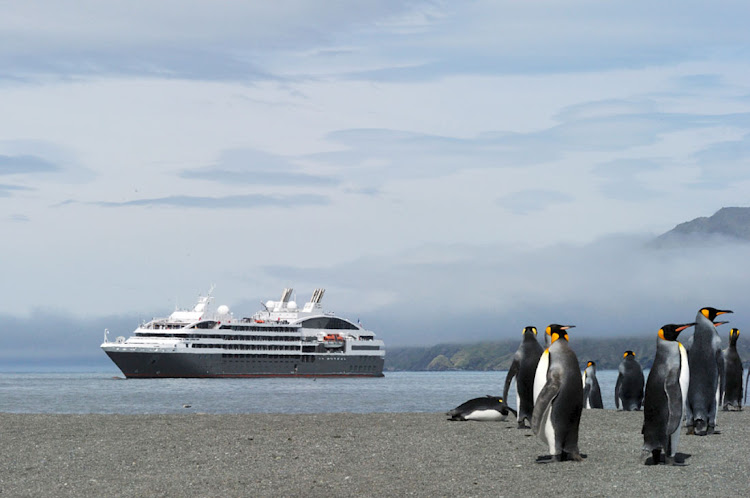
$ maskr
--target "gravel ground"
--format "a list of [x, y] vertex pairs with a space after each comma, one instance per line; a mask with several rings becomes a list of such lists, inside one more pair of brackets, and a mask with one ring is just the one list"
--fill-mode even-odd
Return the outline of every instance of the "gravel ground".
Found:
[[442, 413], [268, 415], [264, 414], [226, 415], [187, 414], [175, 415], [53, 415], [0, 413], [0, 496], [65, 496], [88, 497], [119, 496], [223, 496], [495, 496], [709, 496], [750, 494], [750, 411], [719, 413], [721, 434], [703, 437], [682, 435], [679, 451], [690, 455], [687, 467], [644, 466], [640, 459], [642, 412], [618, 412], [611, 410], [585, 410], [582, 418], [580, 448], [589, 457], [582, 463], [570, 462], [542, 465], [533, 462], [545, 449], [529, 430], [517, 430], [514, 422], [449, 422]]

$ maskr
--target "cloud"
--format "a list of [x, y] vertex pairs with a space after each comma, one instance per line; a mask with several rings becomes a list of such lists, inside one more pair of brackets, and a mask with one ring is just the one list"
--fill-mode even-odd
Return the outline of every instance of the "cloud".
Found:
[[144, 317], [135, 314], [125, 315], [92, 316], [84, 318], [58, 311], [38, 307], [29, 316], [16, 316], [8, 314], [0, 314], [0, 320], [17, 333], [0, 335], [0, 362], [3, 371], [15, 371], [32, 368], [36, 371], [58, 369], [62, 367], [92, 367], [116, 369], [106, 355], [99, 347], [103, 340], [103, 332], [105, 328], [115, 331], [132, 331]]
[[703, 90], [707, 89], [710, 90], [714, 90], [721, 87], [725, 84], [724, 79], [721, 74], [695, 74], [691, 75], [680, 76], [677, 80], [677, 86], [686, 89]]
[[53, 75], [57, 77], [73, 77], [107, 75], [144, 76], [209, 80], [232, 80], [255, 81], [281, 79], [280, 72], [272, 70], [289, 52], [332, 44], [336, 34], [394, 16], [411, 8], [396, 2], [361, 2], [354, 8], [303, 0], [276, 4], [233, 3], [218, 5], [209, 1], [194, 0], [176, 5], [172, 3], [133, 2], [106, 5], [95, 2], [76, 3], [73, 7], [66, 2], [44, 2], [43, 6], [15, 8], [0, 15], [0, 64], [8, 78]]
[[293, 282], [300, 288], [328, 287], [326, 298], [336, 302], [336, 309], [360, 318], [393, 345], [511, 339], [526, 325], [543, 326], [550, 323], [569, 323], [577, 325], [574, 335], [601, 338], [654, 334], [662, 324], [690, 322], [700, 307], [711, 306], [733, 309], [732, 326], [743, 327], [750, 322], [750, 317], [742, 312], [744, 291], [750, 272], [744, 263], [750, 255], [750, 244], [726, 243], [709, 247], [686, 247], [663, 250], [648, 249], [645, 244], [652, 238], [640, 236], [611, 236], [586, 245], [557, 245], [531, 251], [504, 246], [480, 247], [468, 245], [425, 246], [391, 258], [366, 258], [326, 268], [287, 266], [265, 267], [265, 274], [276, 281]]
[[545, 4], [544, 9], [517, 2], [476, 2], [457, 4], [429, 1], [363, 1], [352, 4], [298, 0], [292, 2], [224, 3], [194, 0], [176, 5], [171, 2], [75, 3], [50, 1], [4, 9], [0, 20], [0, 64], [8, 79], [50, 75], [61, 77], [119, 75], [252, 81], [328, 77], [382, 81], [432, 81], [455, 75], [491, 75], [572, 73], [675, 64], [715, 54], [727, 57], [747, 47], [747, 32], [738, 20], [747, 18], [749, 8], [736, 2], [707, 6], [698, 3], [682, 6], [678, 17], [673, 9], [644, 2]]
[[561, 192], [546, 190], [524, 190], [526, 191], [515, 192], [497, 199], [496, 203], [509, 211], [516, 214], [523, 215], [538, 211], [542, 211], [554, 205], [568, 202], [572, 202], [574, 198]]
[[187, 179], [199, 179], [234, 185], [239, 184], [285, 186], [308, 186], [312, 187], [335, 186], [339, 183], [335, 178], [316, 174], [309, 174], [302, 171], [286, 158], [256, 150], [239, 150], [225, 151], [221, 156], [217, 164], [202, 168], [187, 170], [180, 173], [180, 177]]
[[0, 197], [8, 197], [12, 196], [14, 192], [23, 191], [30, 191], [34, 189], [22, 186], [0, 184]]
[[[744, 329], [750, 322], [744, 306], [745, 290], [750, 271], [745, 263], [750, 255], [750, 244], [717, 243], [709, 247], [688, 247], [660, 250], [646, 248], [647, 236], [610, 236], [586, 245], [555, 245], [531, 251], [508, 245], [479, 246], [468, 244], [426, 245], [394, 255], [368, 256], [332, 265], [267, 265], [254, 272], [253, 281], [288, 283], [302, 293], [298, 303], [318, 287], [326, 287], [325, 308], [352, 319], [359, 318], [391, 347], [517, 338], [524, 325], [544, 326], [550, 323], [569, 323], [578, 326], [571, 335], [573, 344], [576, 337], [624, 337], [654, 334], [662, 324], [691, 322], [699, 307], [710, 306], [734, 310], [730, 325]], [[14, 334], [0, 334], [0, 364], [7, 366], [36, 361], [50, 364], [109, 365], [99, 346], [105, 326], [112, 336], [129, 334], [142, 318], [164, 314], [147, 310], [124, 316], [87, 314], [85, 318], [37, 308], [27, 317], [4, 314], [0, 318]], [[265, 295], [228, 303], [236, 316], [249, 316], [260, 307], [257, 302], [273, 296]]]
[[[31, 219], [27, 216], [22, 214], [14, 213], [16, 214], [12, 214], [8, 217], [9, 221], [13, 222], [22, 223], [29, 222]], [[0, 197], [2, 196], [1, 192], [2, 192], [0, 188]]]
[[254, 194], [252, 195], [237, 195], [220, 197], [190, 196], [185, 195], [146, 199], [141, 199], [119, 202], [104, 201], [91, 203], [103, 207], [135, 207], [139, 206], [195, 208], [206, 209], [254, 209], [264, 207], [279, 207], [288, 208], [309, 205], [327, 205], [330, 201], [326, 196], [311, 194], [280, 196]]
[[643, 174], [659, 171], [664, 168], [654, 160], [644, 159], [620, 159], [596, 165], [591, 172], [595, 175], [601, 177], [604, 181], [601, 187], [602, 193], [608, 198], [629, 201], [639, 201], [648, 199], [658, 194], [659, 190], [653, 188], [642, 178]]
[[738, 140], [726, 141], [715, 143], [694, 154], [693, 157], [701, 170], [700, 176], [694, 187], [699, 188], [706, 188], [721, 189], [737, 182], [750, 179], [750, 133]]
[[61, 171], [58, 166], [42, 158], [30, 155], [17, 155], [13, 156], [7, 155], [0, 155], [0, 175], [34, 174], [41, 173], [47, 173]]
[[33, 178], [39, 182], [84, 183], [92, 180], [95, 176], [91, 170], [81, 164], [71, 147], [47, 140], [35, 139], [16, 139], [14, 140], [0, 140], [0, 175], [13, 175], [27, 179]]
[[[556, 116], [560, 120], [557, 124], [528, 132], [488, 131], [467, 138], [389, 129], [342, 129], [330, 133], [324, 138], [342, 147], [338, 150], [313, 154], [306, 157], [321, 163], [341, 168], [341, 178], [362, 180], [372, 185], [382, 181], [386, 172], [389, 180], [408, 178], [430, 178], [444, 176], [466, 169], [526, 167], [561, 160], [575, 153], [586, 152], [622, 153], [657, 144], [664, 136], [675, 133], [720, 126], [750, 127], [750, 114], [680, 114], [655, 111], [651, 102], [597, 101], [566, 108]], [[659, 169], [659, 158], [624, 160], [631, 172], [637, 160], [642, 162], [640, 168]], [[598, 176], [607, 177], [612, 167], [605, 163], [596, 170]], [[642, 189], [635, 197], [645, 194]], [[606, 187], [614, 190], [617, 184]]]

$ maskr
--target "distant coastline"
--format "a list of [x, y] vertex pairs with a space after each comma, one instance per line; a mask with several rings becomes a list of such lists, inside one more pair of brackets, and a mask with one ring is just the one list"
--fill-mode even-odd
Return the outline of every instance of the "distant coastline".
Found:
[[[509, 368], [520, 340], [504, 340], [470, 343], [450, 343], [419, 347], [389, 347], [385, 361], [385, 371], [435, 371], [458, 370], [483, 371], [503, 371]], [[582, 370], [589, 359], [595, 361], [599, 369], [617, 369], [626, 350], [634, 351], [643, 368], [650, 368], [654, 358], [656, 336], [642, 336], [603, 339], [581, 338], [571, 338], [571, 345], [577, 355]], [[746, 370], [750, 365], [750, 340], [738, 341], [738, 351]], [[728, 328], [720, 331], [724, 347], [726, 347]]]

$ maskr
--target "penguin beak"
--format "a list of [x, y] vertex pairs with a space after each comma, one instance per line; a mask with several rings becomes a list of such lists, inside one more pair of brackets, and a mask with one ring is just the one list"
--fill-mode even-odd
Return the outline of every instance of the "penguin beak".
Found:
[[[732, 313], [734, 312], [730, 310], [717, 310], [716, 315], [718, 316], [723, 314]], [[726, 323], [728, 322], [723, 322]]]
[[714, 326], [717, 327], [720, 325], [726, 324], [730, 322], [726, 321], [719, 321], [714, 323]]
[[575, 328], [575, 325], [567, 325], [559, 327], [563, 330], [566, 330], [571, 328]]
[[677, 331], [675, 332], [680, 332], [690, 327], [695, 325], [695, 323], [688, 323], [690, 324], [686, 324], [678, 326], [675, 330]]

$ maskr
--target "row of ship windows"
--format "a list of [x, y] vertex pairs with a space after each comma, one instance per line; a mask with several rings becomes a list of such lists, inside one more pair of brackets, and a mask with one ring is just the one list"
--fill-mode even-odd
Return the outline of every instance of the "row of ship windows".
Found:
[[[288, 359], [298, 360], [303, 363], [312, 362], [316, 361], [314, 356], [286, 355], [249, 354], [222, 354], [222, 357], [227, 359], [250, 360], [265, 359], [263, 360], [278, 362], [281, 360], [290, 360]], [[361, 372], [376, 371], [376, 365], [350, 365], [347, 371], [354, 372]]]
[[299, 328], [295, 327], [290, 327], [268, 326], [263, 327], [259, 326], [237, 325], [221, 325], [219, 328], [223, 330], [250, 331], [255, 331], [276, 333], [277, 332], [288, 333], [299, 332]]
[[210, 344], [194, 343], [190, 345], [193, 348], [210, 348], [234, 350], [258, 350], [281, 351], [300, 351], [300, 346], [263, 345], [231, 344]]
[[[345, 320], [334, 317], [314, 317], [303, 321], [300, 325], [304, 328], [324, 329], [333, 330], [359, 330], [359, 327]], [[272, 325], [273, 321], [264, 326], [252, 325], [226, 324], [219, 327], [222, 329], [249, 331], [295, 332], [299, 327], [285, 327], [277, 325]], [[152, 323], [145, 326], [152, 329], [182, 329], [186, 325], [179, 323]], [[188, 328], [195, 329], [211, 329], [216, 327], [220, 322], [210, 320], [206, 320], [189, 326]], [[278, 320], [276, 323], [289, 323]]]
[[[258, 354], [238, 354], [224, 353], [221, 358], [238, 359], [268, 359], [272, 360], [289, 359], [299, 360], [300, 361], [305, 362], [307, 357], [299, 355], [288, 355], [282, 354], [278, 355]], [[314, 362], [314, 356], [313, 359]]]
[[186, 339], [191, 339], [195, 340], [200, 339], [240, 340], [251, 341], [286, 341], [290, 342], [303, 340], [300, 336], [249, 336], [229, 335], [207, 334], [169, 334], [147, 333], [136, 333], [136, 336], [141, 337], [168, 337]]
[[358, 372], [375, 371], [376, 367], [372, 365], [352, 365], [349, 367], [349, 371]]

